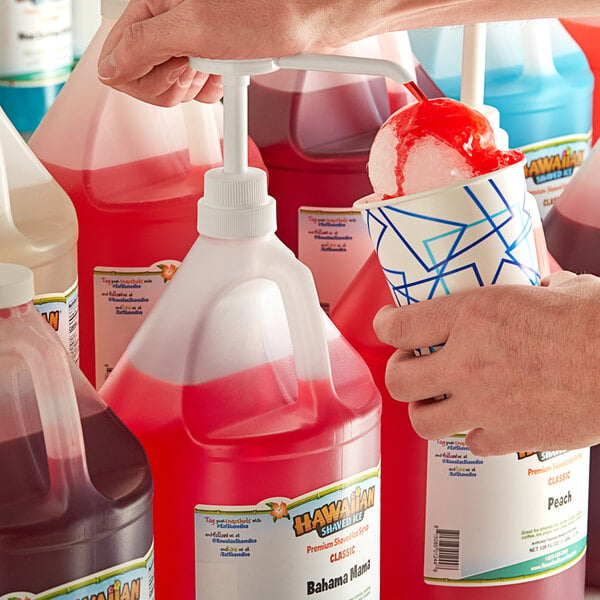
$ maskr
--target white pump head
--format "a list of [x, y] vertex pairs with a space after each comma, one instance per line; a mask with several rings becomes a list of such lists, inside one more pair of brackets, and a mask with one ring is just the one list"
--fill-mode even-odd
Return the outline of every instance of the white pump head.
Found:
[[262, 236], [276, 231], [275, 200], [268, 195], [265, 172], [248, 166], [247, 147], [248, 124], [247, 91], [250, 76], [268, 73], [281, 69], [298, 69], [386, 76], [402, 84], [412, 81], [413, 77], [402, 66], [387, 60], [334, 55], [306, 54], [267, 59], [230, 61], [190, 58], [190, 65], [198, 71], [221, 75], [224, 89], [224, 168], [207, 171], [205, 178], [205, 194], [198, 204], [198, 233], [211, 237], [230, 239], [239, 239]]

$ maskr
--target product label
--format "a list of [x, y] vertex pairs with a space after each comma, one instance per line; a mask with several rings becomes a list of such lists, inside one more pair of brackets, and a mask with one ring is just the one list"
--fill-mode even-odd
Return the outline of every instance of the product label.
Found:
[[514, 453], [510, 455], [482, 458], [471, 453], [463, 436], [458, 435], [451, 438], [429, 442], [425, 558], [425, 581], [432, 584], [473, 586], [502, 585], [543, 578], [568, 568], [583, 557], [586, 548], [588, 495], [589, 449], [571, 451]]
[[558, 199], [590, 152], [591, 144], [591, 133], [566, 136], [552, 139], [521, 147], [520, 150], [525, 154], [527, 161], [525, 172], [528, 190], [536, 199], [542, 220], [544, 218]]
[[62, 343], [77, 364], [79, 360], [79, 325], [78, 294], [77, 280], [67, 291], [61, 293], [51, 294], [44, 294], [35, 296], [33, 302], [37, 309], [44, 317], [57, 333]]
[[373, 246], [363, 219], [360, 212], [337, 208], [300, 207], [299, 213], [298, 259], [312, 270], [321, 305], [327, 313], [333, 310], [350, 283], [373, 251]]
[[154, 561], [153, 548], [151, 548], [145, 557], [122, 564], [37, 594], [25, 592], [16, 592], [3, 595], [0, 600], [154, 600]]
[[38, 86], [65, 82], [72, 68], [73, 52], [71, 22], [71, 3], [67, 0], [0, 0], [0, 13], [2, 17], [2, 42], [0, 50], [0, 85], [23, 86]]
[[181, 263], [175, 260], [163, 260], [148, 267], [128, 268], [95, 267], [94, 272], [94, 308], [95, 330], [96, 384], [99, 389], [116, 364], [134, 335], [165, 289], [166, 284], [172, 279]]
[[379, 599], [380, 474], [378, 468], [293, 499], [283, 497], [268, 499], [254, 506], [214, 506], [198, 505], [195, 510], [196, 556], [196, 594], [198, 598], [206, 598], [258, 600], [271, 599], [299, 600], [311, 597], [351, 600]]

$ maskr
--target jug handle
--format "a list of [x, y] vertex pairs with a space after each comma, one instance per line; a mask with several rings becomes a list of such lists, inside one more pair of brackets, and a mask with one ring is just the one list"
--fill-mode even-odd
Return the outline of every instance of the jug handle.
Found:
[[21, 239], [24, 237], [15, 225], [12, 212], [7, 172], [2, 145], [0, 142], [0, 237], [5, 242], [14, 238]]
[[275, 238], [282, 260], [273, 260], [273, 254], [269, 255], [270, 260], [266, 261], [264, 276], [274, 282], [280, 290], [287, 318], [295, 360], [297, 379], [305, 381], [329, 381], [333, 390], [331, 365], [322, 312], [311, 272], [306, 266], [297, 260], [291, 251]]
[[[50, 495], [66, 498], [75, 481], [80, 487], [84, 482], [88, 488], [93, 488], [87, 467], [83, 434], [75, 391], [69, 365], [69, 357], [62, 347], [58, 350], [54, 344], [41, 348], [39, 344], [39, 331], [26, 331], [11, 348], [23, 359], [31, 376], [38, 407], [48, 462], [50, 482]], [[7, 344], [0, 344], [0, 353], [6, 349]], [[49, 401], [43, 402], [42, 397]]]

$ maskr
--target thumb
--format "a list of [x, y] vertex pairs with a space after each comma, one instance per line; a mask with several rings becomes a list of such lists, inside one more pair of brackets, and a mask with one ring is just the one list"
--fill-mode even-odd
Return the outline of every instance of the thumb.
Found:
[[400, 349], [412, 349], [437, 346], [446, 342], [455, 322], [458, 307], [462, 297], [462, 293], [456, 293], [400, 307], [400, 308], [389, 306], [381, 308], [375, 317], [373, 324], [375, 332], [381, 341]]
[[[155, 15], [147, 3], [132, 0], [111, 30], [102, 48], [98, 63], [98, 75], [104, 82], [113, 86], [137, 80], [149, 73], [153, 68], [167, 62], [175, 56], [186, 57], [195, 54], [191, 51], [194, 39], [202, 40], [199, 30], [201, 26], [185, 14], [185, 6], [181, 4]], [[177, 61], [172, 68], [180, 68], [188, 62]], [[191, 31], [189, 23], [194, 23], [195, 31]]]

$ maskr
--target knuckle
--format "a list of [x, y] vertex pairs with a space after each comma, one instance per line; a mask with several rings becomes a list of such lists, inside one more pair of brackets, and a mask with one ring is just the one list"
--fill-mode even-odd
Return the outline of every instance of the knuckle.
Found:
[[406, 336], [410, 328], [410, 319], [409, 312], [401, 308], [391, 307], [378, 314], [374, 322], [374, 328], [377, 335], [383, 341], [395, 345], [399, 344]]
[[131, 24], [123, 31], [121, 41], [128, 50], [136, 48], [142, 45], [145, 37], [143, 22], [139, 21]]
[[404, 401], [408, 401], [408, 379], [405, 377], [403, 365], [405, 358], [405, 354], [401, 352], [397, 351], [389, 359], [386, 367], [385, 378], [385, 384], [389, 393], [395, 400]]

